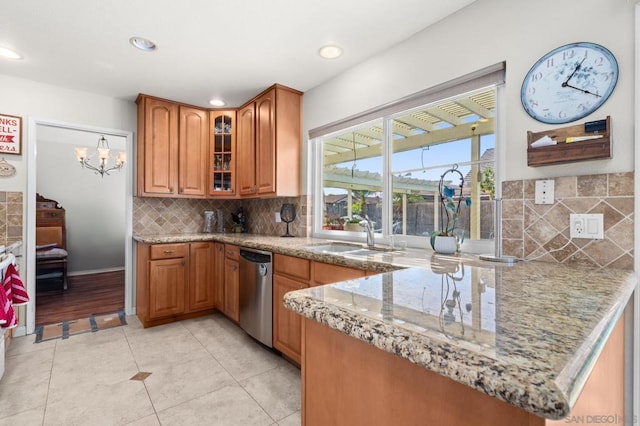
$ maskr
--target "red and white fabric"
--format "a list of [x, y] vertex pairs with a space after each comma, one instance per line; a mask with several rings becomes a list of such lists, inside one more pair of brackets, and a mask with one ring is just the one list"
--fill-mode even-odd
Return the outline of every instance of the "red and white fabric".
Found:
[[8, 300], [12, 301], [13, 305], [18, 306], [27, 304], [29, 301], [29, 296], [19, 275], [14, 265], [13, 264], [9, 264], [6, 270], [3, 283]]
[[[0, 326], [2, 328], [12, 328], [16, 327], [18, 322], [17, 317], [14, 310], [12, 301], [8, 299], [5, 291], [0, 291]], [[3, 321], [5, 323], [1, 323]]]

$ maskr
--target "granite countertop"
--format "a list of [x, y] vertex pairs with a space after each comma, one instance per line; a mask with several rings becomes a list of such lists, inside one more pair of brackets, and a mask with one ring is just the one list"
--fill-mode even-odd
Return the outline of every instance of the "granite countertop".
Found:
[[518, 262], [514, 265], [473, 262], [454, 256], [437, 255], [432, 256], [430, 270], [410, 268], [350, 281], [292, 292], [285, 295], [285, 305], [300, 314], [489, 395], [545, 418], [560, 419], [566, 416], [575, 402], [604, 344], [626, 305], [636, 285], [636, 278], [632, 271], [579, 268], [539, 262]]
[[[284, 238], [277, 236], [271, 236], [237, 233], [195, 233], [187, 234], [134, 235], [134, 240], [140, 243], [151, 244], [188, 242], [207, 241], [221, 242], [251, 248], [333, 264], [363, 269], [376, 272], [384, 272], [409, 267], [426, 267], [431, 251], [414, 249], [398, 250], [391, 252], [379, 251], [369, 255], [333, 254], [314, 251], [308, 247], [330, 243], [332, 240], [316, 238]], [[362, 244], [357, 244], [361, 247], [366, 247]]]
[[200, 241], [216, 241], [324, 262], [382, 272], [365, 278], [291, 292], [285, 295], [285, 305], [300, 314], [489, 395], [546, 418], [559, 419], [565, 417], [573, 406], [603, 346], [631, 296], [637, 281], [633, 271], [566, 266], [542, 262], [517, 262], [513, 265], [480, 261], [476, 256], [442, 256], [425, 249], [375, 253], [364, 256], [320, 253], [309, 249], [313, 245], [326, 244], [328, 240], [313, 238], [287, 238], [246, 234], [172, 234], [168, 235], [135, 235], [135, 241], [149, 244]]

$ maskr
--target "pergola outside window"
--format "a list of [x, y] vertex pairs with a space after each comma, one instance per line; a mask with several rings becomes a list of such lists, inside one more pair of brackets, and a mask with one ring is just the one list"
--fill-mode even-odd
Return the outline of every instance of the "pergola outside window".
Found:
[[314, 193], [314, 217], [322, 219], [314, 221], [314, 236], [330, 238], [357, 240], [364, 238], [363, 219], [367, 216], [373, 223], [380, 240], [406, 240], [410, 246], [426, 247], [432, 232], [439, 229], [438, 184], [443, 173], [455, 165], [464, 175], [463, 194], [471, 198], [471, 206], [462, 209], [457, 228], [459, 236], [467, 241], [484, 241], [493, 246], [494, 230], [495, 161], [496, 86], [489, 86], [376, 118], [363, 123], [314, 138], [313, 142], [316, 155]]

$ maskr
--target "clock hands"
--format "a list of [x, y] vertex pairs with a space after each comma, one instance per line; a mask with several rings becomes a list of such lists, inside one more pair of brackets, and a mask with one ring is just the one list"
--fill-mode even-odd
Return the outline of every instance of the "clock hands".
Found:
[[562, 83], [562, 87], [564, 87], [568, 86], [568, 83], [570, 80], [580, 68], [582, 64], [586, 59], [586, 57], [585, 56], [582, 60], [576, 67], [566, 80]]
[[586, 94], [590, 94], [599, 97], [601, 97], [601, 95], [585, 90], [569, 84], [568, 83], [575, 74], [580, 68], [583, 62], [585, 61], [586, 57], [584, 57], [569, 76], [561, 85], [563, 87], [568, 87], [582, 92]]
[[587, 90], [582, 89], [568, 84], [569, 83], [564, 82], [563, 84], [562, 82], [562, 87], [568, 87], [582, 92], [586, 94], [589, 94], [593, 95], [597, 97], [601, 97], [601, 95], [591, 92]]

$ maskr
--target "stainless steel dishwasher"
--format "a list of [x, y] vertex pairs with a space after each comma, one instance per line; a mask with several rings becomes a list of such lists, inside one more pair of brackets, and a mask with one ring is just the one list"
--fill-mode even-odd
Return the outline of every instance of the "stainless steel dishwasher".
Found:
[[272, 347], [272, 253], [253, 249], [240, 248], [240, 276], [239, 281], [240, 325], [248, 334], [268, 347]]

